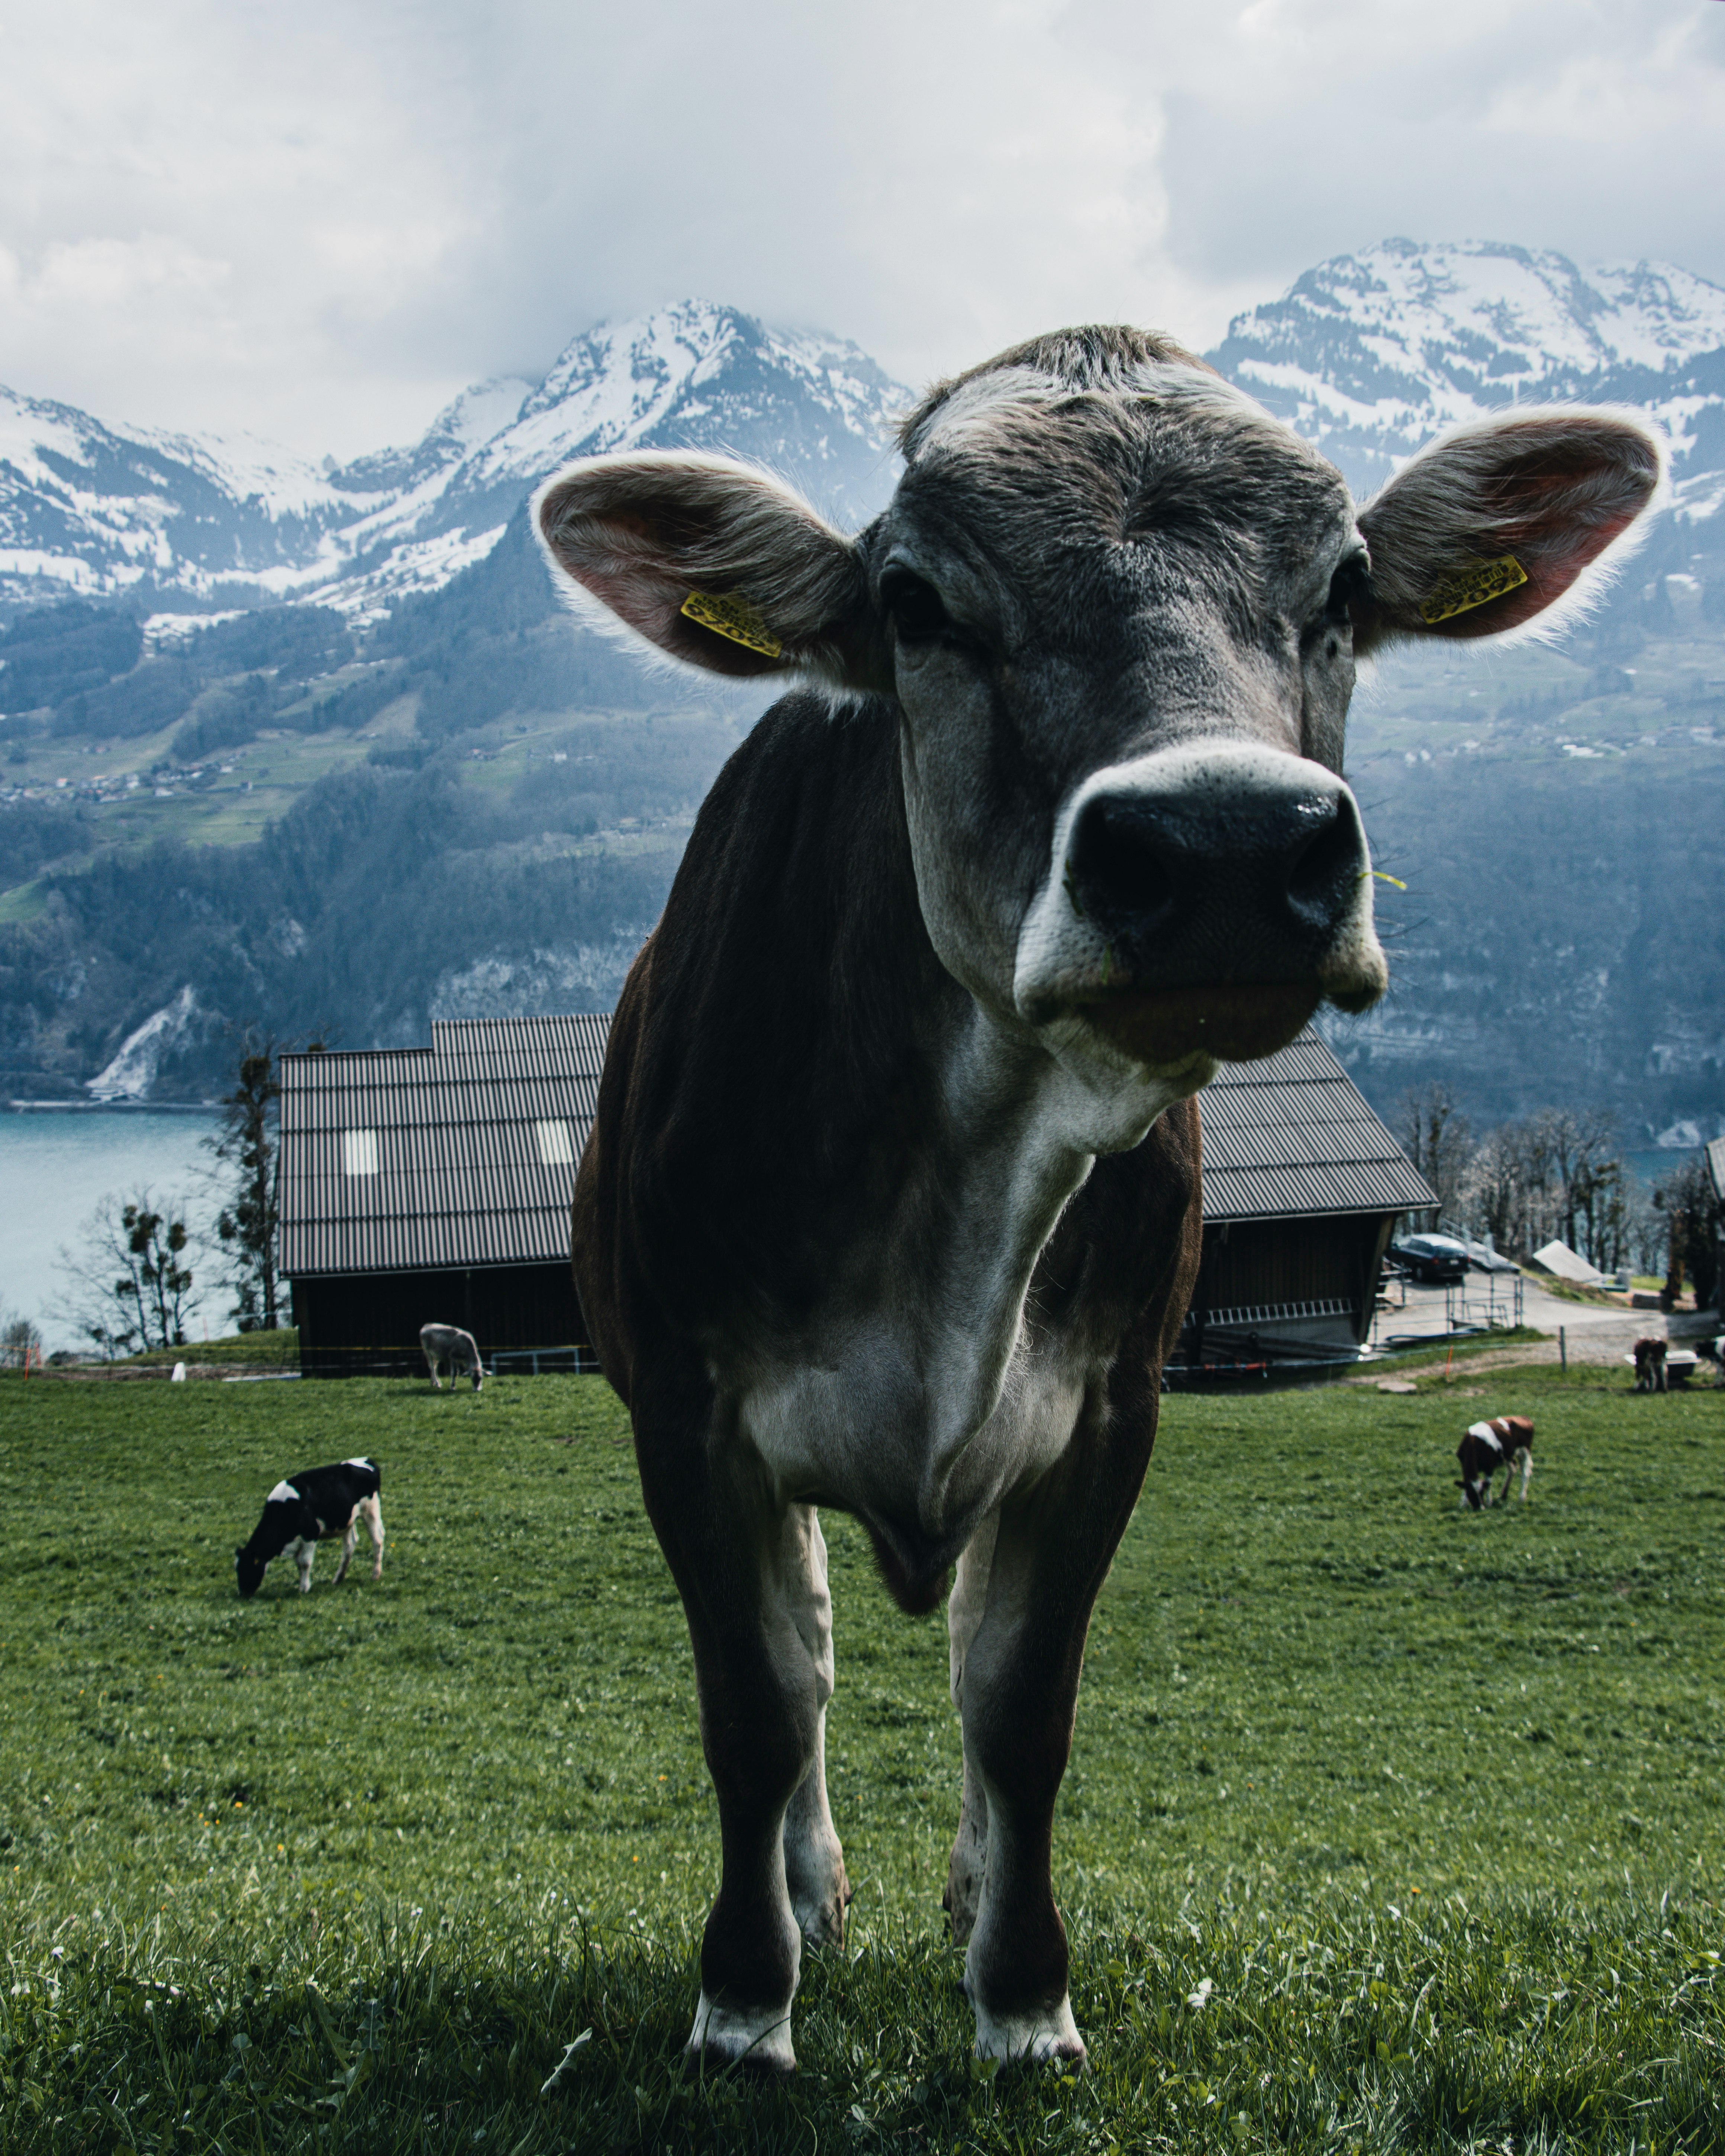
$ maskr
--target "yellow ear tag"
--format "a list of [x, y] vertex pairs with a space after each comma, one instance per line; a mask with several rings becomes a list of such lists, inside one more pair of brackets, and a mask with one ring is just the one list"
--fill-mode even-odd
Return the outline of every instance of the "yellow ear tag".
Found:
[[692, 591], [680, 607], [680, 613], [724, 637], [773, 660], [782, 655], [783, 643], [773, 635], [762, 615], [747, 598], [739, 594], [716, 595]]
[[1420, 606], [1421, 619], [1428, 626], [1481, 606], [1528, 582], [1527, 572], [1512, 556], [1471, 562], [1441, 578]]

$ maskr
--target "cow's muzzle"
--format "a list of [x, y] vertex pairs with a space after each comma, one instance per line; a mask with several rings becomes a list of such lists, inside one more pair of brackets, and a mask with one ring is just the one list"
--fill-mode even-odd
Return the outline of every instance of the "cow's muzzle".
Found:
[[1344, 782], [1319, 765], [1266, 748], [1230, 744], [1163, 752], [1094, 774], [1071, 799], [1057, 832], [1055, 871], [1027, 922], [1014, 987], [1019, 1009], [1038, 1024], [1077, 1010], [1137, 1060], [1156, 1066], [1198, 1052], [1232, 1061], [1267, 1055], [1294, 1037], [1324, 1000], [1357, 1012], [1375, 1002], [1387, 985], [1387, 968], [1373, 929], [1370, 861], [1357, 805]]

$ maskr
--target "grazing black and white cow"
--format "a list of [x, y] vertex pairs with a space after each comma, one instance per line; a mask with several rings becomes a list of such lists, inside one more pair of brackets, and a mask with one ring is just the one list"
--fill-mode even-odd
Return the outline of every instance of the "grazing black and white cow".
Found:
[[485, 1373], [479, 1350], [471, 1333], [449, 1325], [429, 1323], [420, 1328], [421, 1344], [434, 1389], [441, 1390], [440, 1364], [449, 1363], [452, 1393], [460, 1373], [470, 1373], [475, 1393], [481, 1392]]
[[1666, 1392], [1668, 1389], [1666, 1366], [1670, 1344], [1666, 1339], [1655, 1337], [1644, 1337], [1633, 1342], [1635, 1373], [1634, 1389], [1637, 1392]]
[[1264, 1057], [1295, 1037], [1322, 1002], [1363, 1010], [1385, 987], [1367, 844], [1341, 762], [1356, 656], [1399, 638], [1461, 639], [1521, 629], [1574, 593], [1655, 495], [1661, 451], [1640, 424], [1606, 412], [1521, 409], [1469, 426], [1416, 457], [1362, 511], [1326, 460], [1178, 345], [1134, 330], [1081, 329], [1030, 341], [929, 393], [902, 431], [906, 467], [888, 511], [851, 538], [764, 472], [694, 453], [618, 454], [572, 466], [536, 498], [539, 531], [555, 567], [658, 654], [723, 674], [801, 675], [736, 752], [703, 804], [664, 913], [623, 990], [572, 1209], [575, 1281], [606, 1374], [630, 1409], [646, 1505], [685, 1604], [724, 1852], [690, 2051], [788, 2071], [801, 1943], [842, 1940], [849, 1886], [824, 1782], [823, 1734], [834, 1670], [821, 1505], [856, 1516], [901, 1607], [926, 1612], [945, 1594], [966, 1763], [947, 1896], [983, 2056], [1081, 2058], [1050, 1853], [1090, 1613], [1147, 1471], [1163, 1358], [1178, 1333], [1201, 1251], [1199, 1092], [1221, 1060]]
[[1521, 1497], [1526, 1502], [1532, 1471], [1533, 1423], [1527, 1418], [1512, 1416], [1477, 1422], [1466, 1430], [1456, 1455], [1462, 1471], [1461, 1487], [1467, 1504], [1476, 1512], [1493, 1502], [1493, 1479], [1501, 1470], [1505, 1476], [1501, 1501], [1507, 1502], [1517, 1469], [1522, 1476]]
[[261, 1585], [268, 1563], [284, 1552], [292, 1557], [298, 1568], [300, 1593], [309, 1594], [316, 1543], [338, 1535], [342, 1537], [342, 1553], [333, 1584], [341, 1583], [354, 1554], [359, 1524], [365, 1524], [375, 1548], [374, 1582], [382, 1577], [384, 1532], [381, 1515], [381, 1467], [365, 1457], [303, 1471], [278, 1483], [267, 1496], [261, 1517], [249, 1542], [235, 1552], [239, 1590], [243, 1597], [252, 1597]]

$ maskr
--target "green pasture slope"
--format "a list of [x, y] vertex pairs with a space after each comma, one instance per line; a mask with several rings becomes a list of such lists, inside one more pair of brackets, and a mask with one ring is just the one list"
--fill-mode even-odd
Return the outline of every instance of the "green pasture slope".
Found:
[[[850, 1523], [830, 1520], [839, 1659], [829, 1779], [855, 1892], [850, 1947], [806, 1964], [789, 2087], [679, 2071], [717, 1851], [678, 1606], [643, 1517], [622, 1414], [600, 1380], [540, 1378], [434, 1398], [421, 1384], [0, 1381], [0, 2148], [44, 2151], [723, 2149], [1717, 2150], [1725, 2145], [1725, 2040], [1718, 1979], [1725, 1856], [1725, 1394], [1632, 1399], [1622, 1380], [1538, 1370], [1393, 1397], [1355, 1389], [1168, 1402], [1157, 1461], [1094, 1626], [1055, 1850], [1089, 2074], [979, 2074], [939, 1905], [959, 1780], [942, 1625], [894, 1613]], [[236, 1599], [231, 1555], [280, 1474], [363, 1450], [384, 1462], [387, 1574], [332, 1588], [329, 1553], [305, 1600], [280, 1563], [254, 1603]], [[1480, 1518], [1456, 1512], [1452, 1449], [1466, 1419], [1527, 1410], [1539, 1424], [1533, 1503]]]

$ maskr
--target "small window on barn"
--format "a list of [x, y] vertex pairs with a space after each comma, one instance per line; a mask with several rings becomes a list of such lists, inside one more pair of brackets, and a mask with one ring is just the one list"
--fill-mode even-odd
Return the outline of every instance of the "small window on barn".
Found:
[[545, 1166], [572, 1164], [575, 1158], [570, 1127], [565, 1121], [539, 1122], [534, 1126], [539, 1159]]
[[380, 1171], [377, 1132], [372, 1129], [355, 1129], [342, 1132], [342, 1152], [344, 1173], [350, 1177], [376, 1176]]

